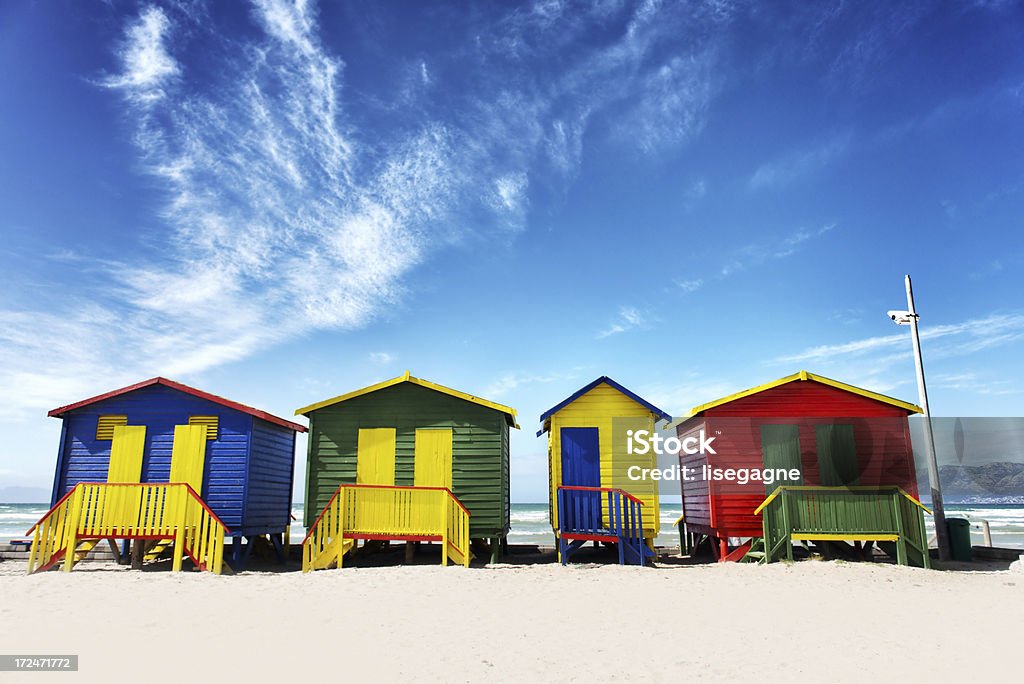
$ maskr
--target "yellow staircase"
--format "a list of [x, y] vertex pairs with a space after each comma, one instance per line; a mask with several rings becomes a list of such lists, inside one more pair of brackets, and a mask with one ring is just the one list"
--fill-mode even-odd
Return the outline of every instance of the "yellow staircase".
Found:
[[44, 571], [63, 561], [63, 569], [66, 573], [99, 541], [105, 539], [174, 540], [173, 571], [180, 571], [185, 554], [199, 568], [219, 574], [222, 570], [224, 538], [228, 530], [187, 483], [130, 484], [126, 483], [79, 483], [46, 514], [32, 529], [33, 541], [29, 556], [28, 573]]
[[468, 568], [471, 556], [469, 533], [469, 512], [448, 488], [405, 486], [342, 484], [308, 531], [303, 543], [303, 572], [335, 566], [342, 567], [344, 555], [353, 549], [357, 540], [437, 541], [442, 544], [442, 565], [447, 565], [449, 559]]
[[146, 550], [144, 557], [144, 561], [154, 561], [160, 558], [164, 551], [173, 545], [173, 539], [163, 539], [149, 545]]
[[85, 559], [88, 555], [102, 540], [96, 539], [84, 540], [76, 549], [75, 556], [75, 564]]
[[107, 483], [79, 483], [60, 500], [28, 532], [33, 540], [29, 556], [28, 573], [50, 569], [62, 561], [64, 572], [69, 571], [101, 541], [124, 539], [150, 541], [156, 544], [147, 557], [173, 543], [173, 571], [180, 571], [184, 556], [188, 556], [198, 568], [219, 574], [222, 570], [224, 538], [229, 531], [196, 492], [201, 485], [206, 444], [206, 425], [184, 425], [175, 427], [171, 469], [171, 483], [139, 483], [146, 428], [142, 426], [118, 426], [114, 429]]
[[344, 539], [342, 540], [331, 540], [315, 554], [313, 558], [307, 563], [305, 554], [307, 547], [303, 547], [304, 554], [303, 571], [326, 569], [338, 566], [341, 556], [350, 551], [355, 545], [355, 539]]

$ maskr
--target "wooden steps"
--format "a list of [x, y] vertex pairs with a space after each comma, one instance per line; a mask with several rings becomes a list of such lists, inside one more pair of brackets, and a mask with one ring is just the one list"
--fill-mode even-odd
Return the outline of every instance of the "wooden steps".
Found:
[[355, 540], [351, 539], [345, 539], [341, 545], [338, 541], [333, 541], [327, 545], [323, 551], [316, 555], [311, 561], [311, 570], [328, 569], [332, 567], [336, 567], [339, 557], [352, 550], [355, 545]]
[[164, 539], [151, 543], [147, 549], [144, 559], [146, 561], [152, 561], [157, 560], [164, 551], [172, 545], [174, 539]]
[[749, 541], [746, 546], [746, 550], [739, 559], [738, 562], [745, 563], [766, 564], [767, 555], [765, 551], [764, 537], [756, 537]]
[[644, 533], [642, 501], [621, 489], [562, 485], [558, 489], [558, 531], [559, 557], [562, 564], [566, 566], [573, 554], [589, 541], [617, 544], [620, 565], [637, 565], [644, 566], [657, 555], [648, 545]]

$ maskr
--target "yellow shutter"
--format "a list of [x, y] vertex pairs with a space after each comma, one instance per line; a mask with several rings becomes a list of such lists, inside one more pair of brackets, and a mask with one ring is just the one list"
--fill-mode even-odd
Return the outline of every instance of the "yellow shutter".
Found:
[[102, 415], [97, 418], [96, 441], [109, 441], [113, 439], [113, 435], [114, 427], [127, 425], [127, 416], [123, 415]]
[[453, 434], [451, 429], [417, 429], [415, 435], [414, 486], [452, 488], [452, 454]]
[[169, 482], [176, 483], [183, 482], [188, 484], [194, 489], [196, 493], [201, 495], [205, 458], [207, 435], [207, 425], [179, 425], [175, 427], [170, 470]]
[[219, 416], [200, 416], [190, 416], [188, 420], [188, 425], [192, 426], [203, 425], [207, 427], [206, 439], [211, 440], [217, 439], [219, 427]]
[[357, 474], [357, 484], [395, 485], [395, 477], [396, 430], [392, 428], [374, 428], [372, 429], [360, 429], [358, 433]]
[[111, 483], [140, 483], [146, 431], [146, 426], [117, 426], [113, 428], [112, 442], [107, 481]]

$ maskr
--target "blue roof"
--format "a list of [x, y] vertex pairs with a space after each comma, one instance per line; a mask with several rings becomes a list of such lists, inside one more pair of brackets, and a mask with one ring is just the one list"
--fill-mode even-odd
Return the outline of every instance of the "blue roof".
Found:
[[545, 423], [552, 415], [602, 383], [607, 384], [636, 402], [649, 409], [656, 416], [656, 420], [673, 420], [670, 415], [631, 391], [607, 376], [601, 376], [575, 392], [566, 399], [544, 412], [540, 417], [542, 427], [537, 434], [538, 438], [549, 428]]

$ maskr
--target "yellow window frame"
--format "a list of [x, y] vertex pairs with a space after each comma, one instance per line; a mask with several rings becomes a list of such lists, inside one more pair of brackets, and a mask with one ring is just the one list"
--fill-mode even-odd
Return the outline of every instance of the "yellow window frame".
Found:
[[97, 416], [96, 441], [112, 441], [114, 434], [114, 427], [127, 426], [127, 415], [120, 415], [109, 414]]
[[219, 416], [213, 415], [193, 415], [188, 417], [188, 425], [193, 426], [207, 426], [206, 436], [206, 440], [213, 440], [217, 439], [219, 432]]

